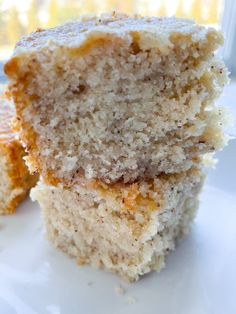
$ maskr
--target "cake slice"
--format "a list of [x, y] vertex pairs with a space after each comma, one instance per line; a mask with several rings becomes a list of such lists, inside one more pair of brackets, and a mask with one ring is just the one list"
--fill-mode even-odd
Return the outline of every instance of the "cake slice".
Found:
[[41, 180], [31, 193], [31, 197], [39, 202], [42, 209], [48, 236], [55, 245], [76, 258], [79, 264], [87, 263], [117, 273], [131, 281], [153, 269], [160, 270], [164, 265], [165, 257], [174, 247], [176, 239], [185, 232], [197, 209], [198, 197], [204, 178], [202, 167], [207, 156], [225, 145], [228, 139], [223, 130], [225, 119], [224, 111], [214, 104], [228, 78], [224, 64], [213, 54], [223, 41], [221, 33], [211, 28], [206, 28], [186, 19], [131, 16], [115, 14], [84, 18], [49, 30], [41, 30], [26, 36], [18, 42], [13, 57], [5, 64], [5, 71], [10, 80], [9, 91], [14, 100], [16, 111], [15, 126], [28, 151], [27, 164], [32, 172], [39, 171]]
[[0, 85], [0, 214], [9, 214], [14, 212], [17, 206], [25, 197], [30, 188], [35, 185], [37, 178], [35, 175], [30, 175], [23, 159], [25, 152], [20, 142], [16, 139], [15, 134], [11, 129], [11, 121], [15, 113], [14, 107], [11, 101], [4, 95], [5, 91], [5, 86]]
[[125, 182], [153, 178], [162, 173], [180, 173], [198, 165], [204, 154], [221, 148], [227, 143], [220, 124], [221, 111], [213, 105], [227, 80], [227, 72], [223, 64], [213, 53], [223, 42], [223, 37], [217, 30], [197, 25], [192, 21], [186, 19], [130, 16], [115, 14], [85, 18], [51, 29], [38, 31], [24, 37], [16, 46], [14, 56], [5, 64], [5, 71], [10, 80], [10, 90], [16, 105], [18, 131], [29, 152], [28, 163], [31, 171], [39, 171], [46, 183], [54, 185], [60, 182], [67, 186], [73, 186], [83, 176], [88, 179], [98, 179], [106, 183]]
[[204, 175], [199, 169], [190, 169], [186, 173], [167, 175], [163, 174], [154, 179], [127, 184], [121, 183], [109, 185], [97, 180], [87, 180], [81, 178], [79, 183], [69, 190], [61, 185], [51, 186], [41, 182], [31, 191], [31, 198], [38, 201], [42, 209], [48, 236], [55, 246], [77, 259], [79, 265], [89, 263], [93, 266], [117, 273], [130, 281], [136, 280], [142, 275], [153, 270], [161, 270], [165, 264], [165, 257], [175, 246], [176, 239], [187, 231], [189, 223], [193, 219], [198, 203], [198, 194], [203, 183]]

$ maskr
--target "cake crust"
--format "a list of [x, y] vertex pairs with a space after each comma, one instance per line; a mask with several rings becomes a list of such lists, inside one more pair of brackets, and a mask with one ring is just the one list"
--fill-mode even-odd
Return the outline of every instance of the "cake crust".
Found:
[[[141, 42], [141, 48], [150, 49], [153, 45], [167, 51], [174, 47], [170, 40], [170, 36], [180, 34], [188, 37], [195, 42], [204, 41], [206, 45], [208, 40], [214, 40], [214, 49], [223, 43], [223, 35], [212, 28], [208, 28], [195, 24], [193, 20], [173, 17], [144, 17], [136, 14], [129, 16], [125, 14], [113, 12], [112, 14], [101, 14], [100, 16], [92, 15], [86, 15], [82, 17], [74, 22], [70, 22], [50, 29], [39, 29], [34, 33], [24, 36], [17, 44], [14, 53], [15, 57], [22, 54], [28, 54], [46, 47], [51, 48], [57, 47], [76, 48], [73, 52], [76, 53], [86, 54], [93, 44], [96, 39], [101, 39], [108, 38], [112, 36], [124, 39], [128, 34], [131, 43], [136, 35], [137, 38], [142, 34], [148, 36]], [[156, 42], [158, 38], [160, 43]], [[143, 42], [144, 47], [142, 47]]]

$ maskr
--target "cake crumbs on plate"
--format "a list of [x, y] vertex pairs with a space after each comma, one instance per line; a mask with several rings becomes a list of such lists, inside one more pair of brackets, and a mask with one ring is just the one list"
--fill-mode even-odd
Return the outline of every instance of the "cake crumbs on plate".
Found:
[[117, 295], [124, 295], [126, 292], [125, 288], [120, 284], [114, 287], [114, 288]]
[[137, 302], [137, 298], [133, 296], [128, 296], [127, 299], [127, 303], [131, 305], [132, 304], [138, 303]]

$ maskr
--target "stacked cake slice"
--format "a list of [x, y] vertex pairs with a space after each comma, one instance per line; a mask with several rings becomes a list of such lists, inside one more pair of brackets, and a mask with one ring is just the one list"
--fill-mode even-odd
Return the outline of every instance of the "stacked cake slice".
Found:
[[160, 270], [164, 265], [165, 256], [174, 248], [175, 240], [185, 232], [189, 223], [194, 216], [198, 203], [197, 196], [203, 182], [204, 175], [197, 169], [192, 169], [184, 173], [176, 175], [161, 175], [154, 179], [127, 184], [119, 183], [112, 185], [105, 184], [100, 181], [84, 180], [72, 189], [65, 188], [61, 185], [55, 187], [41, 183], [31, 192], [32, 198], [39, 201], [44, 213], [45, 222], [49, 238], [55, 245], [72, 256], [76, 257], [79, 264], [89, 263], [96, 267], [106, 268], [111, 271], [117, 272], [130, 281], [137, 279], [139, 275], [146, 273], [153, 269]]
[[10, 90], [15, 102], [17, 117], [16, 123], [20, 136], [28, 151], [27, 163], [31, 171], [39, 171], [42, 180], [32, 192], [33, 199], [38, 200], [42, 208], [48, 235], [54, 244], [78, 259], [79, 263], [87, 263], [116, 272], [131, 280], [136, 280], [139, 276], [153, 269], [162, 269], [167, 252], [173, 249], [176, 238], [185, 231], [194, 214], [197, 204], [198, 193], [203, 183], [203, 164], [205, 158], [226, 144], [227, 138], [223, 133], [224, 111], [213, 104], [227, 81], [227, 72], [222, 62], [213, 55], [223, 41], [222, 35], [214, 29], [201, 27], [186, 19], [130, 16], [115, 14], [89, 17], [48, 30], [40, 30], [25, 37], [17, 44], [14, 55], [4, 67], [10, 81]]

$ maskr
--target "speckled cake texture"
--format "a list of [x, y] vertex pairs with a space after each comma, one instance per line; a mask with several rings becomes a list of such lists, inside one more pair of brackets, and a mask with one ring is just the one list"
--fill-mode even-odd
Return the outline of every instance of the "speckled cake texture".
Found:
[[54, 245], [77, 259], [79, 264], [87, 263], [114, 272], [131, 281], [154, 269], [159, 270], [164, 266], [166, 254], [174, 249], [176, 239], [186, 232], [198, 205], [198, 196], [205, 177], [203, 167], [206, 161], [210, 161], [215, 151], [224, 147], [229, 139], [224, 133], [224, 125], [227, 119], [223, 109], [214, 104], [228, 80], [228, 73], [222, 62], [214, 53], [223, 42], [222, 34], [214, 29], [197, 25], [192, 21], [184, 19], [131, 16], [113, 13], [83, 18], [52, 29], [38, 31], [22, 38], [16, 46], [14, 54], [4, 67], [10, 81], [9, 90], [14, 99], [16, 110], [16, 128], [28, 151], [27, 164], [32, 172], [39, 171], [41, 180], [31, 193], [31, 197], [39, 202], [42, 210], [48, 237]]
[[142, 275], [153, 270], [161, 270], [165, 264], [165, 257], [174, 249], [176, 240], [188, 231], [189, 224], [194, 217], [198, 204], [198, 195], [204, 180], [204, 174], [197, 169], [190, 169], [186, 173], [175, 175], [162, 175], [154, 179], [129, 184], [119, 183], [111, 186], [95, 180], [86, 180], [82, 179], [80, 183], [69, 189], [65, 189], [62, 185], [54, 186], [46, 185], [41, 182], [31, 191], [31, 198], [38, 201], [42, 209], [48, 237], [54, 245], [76, 259], [79, 265], [87, 264], [117, 273], [129, 281], [135, 281]]
[[223, 41], [222, 34], [214, 29], [197, 25], [189, 20], [173, 18], [140, 17], [115, 14], [80, 20], [47, 30], [41, 30], [25, 37], [17, 44], [14, 55], [5, 66], [5, 70], [10, 80], [10, 90], [14, 98], [18, 119], [18, 131], [29, 152], [28, 163], [32, 171], [38, 170], [46, 182], [53, 184], [60, 182], [72, 186], [82, 174], [88, 179], [97, 178], [107, 183], [113, 183], [119, 181], [128, 182], [153, 177], [162, 173], [176, 173], [187, 170], [199, 163], [203, 154], [214, 151], [224, 146], [226, 141], [220, 123], [221, 111], [213, 105], [227, 79], [227, 72], [222, 62], [213, 55], [215, 51]]

